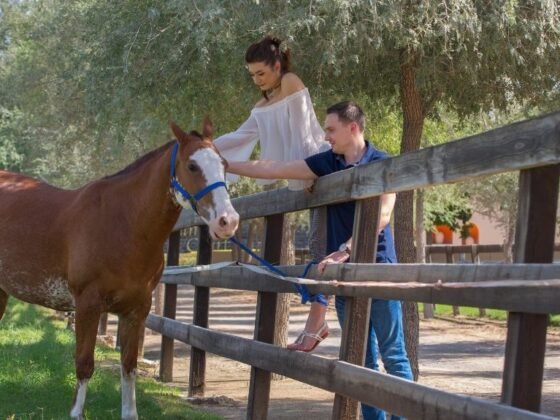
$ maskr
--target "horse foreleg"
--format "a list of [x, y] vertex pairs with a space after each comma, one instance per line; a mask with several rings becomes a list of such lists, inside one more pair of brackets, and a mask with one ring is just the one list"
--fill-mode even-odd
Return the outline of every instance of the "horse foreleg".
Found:
[[77, 382], [73, 404], [70, 415], [74, 419], [82, 419], [88, 382], [93, 374], [94, 368], [94, 354], [97, 328], [101, 313], [97, 307], [81, 307], [77, 302], [76, 306], [75, 319], [76, 348], [75, 357], [75, 363]]
[[120, 316], [119, 321], [121, 348], [121, 386], [122, 406], [121, 419], [134, 420], [138, 419], [136, 404], [135, 388], [137, 361], [139, 345], [139, 340], [144, 331], [144, 321], [148, 311], [140, 310], [136, 310], [128, 314]]
[[0, 320], [2, 319], [5, 312], [8, 300], [8, 294], [1, 289], [0, 290]]

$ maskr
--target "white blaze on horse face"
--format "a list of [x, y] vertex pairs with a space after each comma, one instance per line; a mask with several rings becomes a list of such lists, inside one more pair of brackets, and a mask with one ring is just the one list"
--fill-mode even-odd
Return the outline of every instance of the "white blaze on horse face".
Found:
[[[225, 239], [231, 237], [237, 229], [239, 222], [239, 216], [232, 206], [227, 189], [220, 187], [211, 191], [214, 207], [204, 209], [209, 218], [208, 220], [205, 219], [209, 227], [211, 234], [214, 239]], [[224, 166], [221, 158], [215, 151], [209, 148], [198, 149], [190, 158], [197, 163], [201, 170], [206, 180], [208, 185], [218, 182], [224, 182], [225, 178]]]
[[121, 366], [121, 400], [122, 404], [121, 417], [122, 419], [133, 420], [139, 419], [138, 418], [136, 407], [135, 387], [136, 371], [137, 370], [133, 370], [130, 374], [124, 374]]
[[76, 419], [82, 419], [83, 408], [85, 403], [87, 387], [88, 380], [85, 379], [78, 382], [78, 386], [75, 399], [75, 403], [72, 409], [70, 414], [71, 418]]

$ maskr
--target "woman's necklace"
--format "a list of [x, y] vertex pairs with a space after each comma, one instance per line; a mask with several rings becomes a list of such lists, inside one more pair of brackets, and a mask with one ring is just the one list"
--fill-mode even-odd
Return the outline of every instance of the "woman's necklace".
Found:
[[281, 90], [281, 85], [282, 77], [279, 77], [277, 82], [273, 87], [266, 91], [266, 95], [269, 100], [275, 97]]

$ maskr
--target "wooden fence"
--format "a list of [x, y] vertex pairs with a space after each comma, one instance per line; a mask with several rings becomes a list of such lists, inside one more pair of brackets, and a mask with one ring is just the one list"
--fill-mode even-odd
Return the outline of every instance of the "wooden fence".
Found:
[[[279, 263], [284, 213], [351, 200], [357, 200], [353, 238], [352, 264], [329, 266], [321, 280], [308, 280], [310, 291], [348, 296], [346, 323], [343, 330], [339, 360], [329, 360], [310, 354], [295, 352], [272, 345], [278, 292], [294, 292], [291, 282], [235, 265], [211, 271], [203, 267], [167, 269], [162, 280], [165, 285], [164, 317], [150, 314], [146, 326], [163, 334], [160, 370], [161, 380], [172, 380], [173, 339], [192, 345], [189, 381], [189, 394], [203, 394], [205, 385], [205, 353], [209, 352], [252, 365], [246, 418], [261, 419], [267, 418], [271, 371], [336, 393], [332, 418], [357, 419], [358, 400], [410, 418], [513, 419], [549, 418], [539, 414], [544, 364], [546, 331], [550, 313], [560, 313], [560, 265], [552, 264], [560, 171], [560, 112], [467, 138], [361, 166], [321, 178], [313, 193], [274, 190], [235, 199], [233, 204], [243, 219], [265, 216], [266, 226], [264, 257], [272, 263]], [[362, 368], [371, 298], [387, 299], [503, 309], [509, 311], [501, 400], [499, 404], [475, 398], [456, 395]], [[514, 264], [373, 264], [380, 193], [398, 192], [485, 176], [507, 171], [520, 171], [519, 206]], [[258, 291], [254, 341], [208, 329], [209, 287], [215, 287]], [[198, 265], [211, 264], [211, 246], [204, 223], [191, 211], [184, 211], [175, 229], [200, 225]], [[184, 284], [195, 285], [193, 325], [175, 322], [177, 287]], [[179, 233], [175, 231], [170, 238], [169, 265], [177, 265]], [[302, 266], [281, 267], [290, 276], [298, 276]], [[312, 271], [309, 278], [316, 279], [318, 274]]]

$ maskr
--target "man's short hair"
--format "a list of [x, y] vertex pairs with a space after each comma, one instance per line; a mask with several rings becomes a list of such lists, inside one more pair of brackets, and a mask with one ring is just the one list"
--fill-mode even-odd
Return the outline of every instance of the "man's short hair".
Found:
[[351, 101], [344, 101], [335, 104], [331, 106], [327, 109], [327, 114], [336, 114], [340, 120], [346, 124], [353, 122], [357, 123], [358, 126], [363, 133], [365, 126], [365, 116], [362, 110], [355, 102]]

